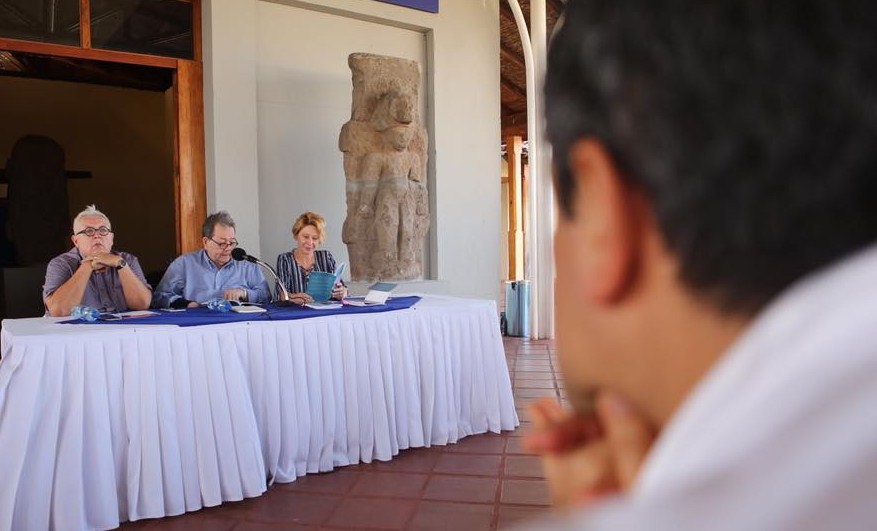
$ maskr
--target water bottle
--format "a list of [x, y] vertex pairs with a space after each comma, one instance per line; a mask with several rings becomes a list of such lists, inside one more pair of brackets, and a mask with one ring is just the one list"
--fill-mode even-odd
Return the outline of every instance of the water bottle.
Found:
[[89, 322], [93, 322], [97, 320], [100, 314], [100, 312], [96, 309], [86, 305], [78, 305], [73, 307], [71, 311], [71, 317]]
[[230, 311], [231, 305], [229, 301], [225, 299], [219, 298], [208, 300], [207, 304], [207, 308], [212, 311], [225, 312]]

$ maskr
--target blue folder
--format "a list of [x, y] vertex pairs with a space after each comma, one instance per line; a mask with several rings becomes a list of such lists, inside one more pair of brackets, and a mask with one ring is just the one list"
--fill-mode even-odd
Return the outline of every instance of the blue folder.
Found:
[[318, 271], [312, 271], [308, 276], [306, 293], [312, 297], [315, 302], [323, 302], [328, 301], [331, 296], [332, 291], [335, 281], [335, 275], [331, 273]]

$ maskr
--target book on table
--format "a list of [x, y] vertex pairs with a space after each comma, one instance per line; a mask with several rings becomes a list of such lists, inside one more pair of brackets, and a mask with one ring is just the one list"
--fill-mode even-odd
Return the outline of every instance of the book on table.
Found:
[[344, 305], [339, 301], [332, 301], [316, 302], [317, 301], [305, 304], [304, 306], [308, 308], [320, 310], [341, 308]]
[[239, 313], [262, 313], [267, 311], [266, 308], [259, 306], [255, 304], [240, 304], [240, 303], [236, 305], [234, 304], [231, 305], [231, 311]]
[[135, 318], [148, 317], [159, 314], [158, 312], [147, 310], [134, 310], [132, 311], [101, 313], [97, 320], [102, 320], [106, 321], [113, 320], [130, 319]]
[[388, 300], [393, 289], [397, 287], [397, 284], [384, 282], [378, 282], [369, 287], [367, 295], [363, 298], [349, 299], [345, 299], [345, 302], [350, 305], [359, 306], [379, 305], [384, 304]]

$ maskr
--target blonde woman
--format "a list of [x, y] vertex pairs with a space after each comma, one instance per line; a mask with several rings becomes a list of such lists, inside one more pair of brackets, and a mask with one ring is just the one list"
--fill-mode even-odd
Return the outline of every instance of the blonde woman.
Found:
[[[289, 298], [294, 302], [301, 304], [312, 302], [312, 298], [306, 294], [308, 278], [312, 271], [318, 271], [334, 273], [336, 266], [335, 260], [330, 251], [317, 249], [325, 239], [325, 231], [326, 221], [321, 215], [311, 212], [305, 212], [298, 217], [292, 226], [292, 233], [296, 246], [293, 250], [279, 255], [276, 268], [279, 277], [289, 294]], [[340, 282], [333, 287], [332, 299], [340, 299], [347, 295], [347, 288]], [[282, 290], [278, 289], [278, 297], [283, 298]]]

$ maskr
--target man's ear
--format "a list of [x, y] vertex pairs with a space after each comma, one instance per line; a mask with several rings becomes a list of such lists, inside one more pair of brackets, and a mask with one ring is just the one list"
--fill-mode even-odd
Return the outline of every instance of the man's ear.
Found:
[[574, 186], [573, 212], [576, 217], [581, 218], [583, 242], [581, 258], [587, 294], [595, 303], [612, 304], [621, 300], [633, 285], [638, 266], [639, 252], [639, 231], [641, 199], [636, 192], [623, 181], [621, 174], [612, 156], [602, 143], [592, 138], [576, 142], [570, 151], [570, 168]]

